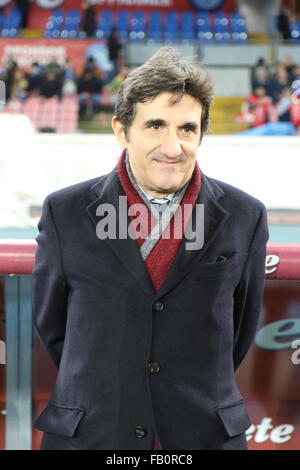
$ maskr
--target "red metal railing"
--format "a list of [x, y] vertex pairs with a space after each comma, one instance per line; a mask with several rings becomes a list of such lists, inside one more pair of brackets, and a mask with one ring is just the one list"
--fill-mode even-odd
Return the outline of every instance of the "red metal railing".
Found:
[[300, 280], [300, 244], [292, 243], [268, 243], [267, 247], [266, 268], [266, 278], [269, 279], [294, 280]]
[[[288, 343], [282, 350], [282, 335], [294, 332], [299, 317], [298, 308], [300, 300], [300, 244], [271, 243], [267, 244], [266, 268], [266, 280], [276, 279], [276, 282], [266, 282], [264, 299], [258, 331], [261, 339], [261, 330], [265, 330], [265, 340], [268, 345], [253, 343], [248, 354], [237, 375], [237, 382], [242, 394], [245, 398], [252, 422], [248, 445], [250, 450], [289, 449], [299, 448], [300, 396], [299, 392], [300, 366], [295, 366], [291, 361], [291, 355], [294, 351], [291, 347], [287, 336], [284, 341]], [[16, 390], [19, 384], [21, 391], [31, 393], [30, 383], [33, 383], [32, 394], [32, 408], [36, 417], [46, 405], [56, 380], [56, 371], [41, 343], [37, 340], [32, 351], [31, 337], [28, 338], [28, 330], [31, 326], [30, 314], [24, 318], [24, 312], [20, 312], [19, 317], [23, 322], [13, 334], [12, 341], [14, 351], [16, 347], [16, 338], [27, 338], [28, 346], [25, 354], [19, 344], [18, 360], [25, 359], [32, 362], [32, 378], [28, 375], [26, 387], [20, 381], [20, 377], [12, 386], [13, 393], [8, 389], [4, 389], [5, 375], [9, 367], [14, 370], [24, 372], [22, 363], [15, 364], [8, 360], [6, 365], [0, 371], [0, 408], [11, 410], [16, 396]], [[4, 299], [2, 286], [9, 281], [19, 282], [18, 276], [9, 276], [11, 274], [30, 274], [34, 265], [37, 244], [35, 240], [25, 240], [1, 239], [0, 244], [0, 275], [4, 274], [4, 279], [0, 278], [0, 311], [3, 303], [3, 314], [6, 306], [6, 320], [10, 319], [9, 303], [4, 304]], [[4, 435], [8, 435], [12, 440], [11, 430], [16, 428], [15, 422], [9, 424], [10, 415], [15, 418], [10, 411], [4, 418], [0, 413], [0, 449], [5, 447]], [[26, 432], [32, 437], [32, 449], [40, 449], [41, 432], [35, 429], [31, 431], [30, 422]], [[285, 436], [287, 426], [291, 431], [286, 441], [278, 439], [280, 428]], [[261, 439], [262, 425], [268, 423], [268, 432], [264, 434], [264, 440]], [[18, 306], [25, 304], [24, 297], [16, 297], [16, 302]], [[0, 323], [0, 338], [5, 338], [4, 326]], [[22, 428], [22, 416], [20, 416], [17, 429]], [[270, 337], [275, 345], [271, 350], [269, 346]], [[19, 276], [24, 282], [29, 280], [27, 276]], [[7, 345], [10, 337], [6, 336]], [[31, 407], [27, 414], [31, 414]], [[7, 347], [11, 351], [13, 347]]]
[[[0, 242], [0, 274], [31, 274], [35, 260], [35, 253], [37, 245], [36, 240], [13, 239], [2, 239]], [[276, 243], [268, 243], [267, 247], [266, 268], [266, 279], [300, 279], [300, 244]]]
[[14, 239], [2, 239], [0, 242], [0, 274], [31, 274], [34, 265], [35, 259], [35, 253], [37, 244], [34, 240]]

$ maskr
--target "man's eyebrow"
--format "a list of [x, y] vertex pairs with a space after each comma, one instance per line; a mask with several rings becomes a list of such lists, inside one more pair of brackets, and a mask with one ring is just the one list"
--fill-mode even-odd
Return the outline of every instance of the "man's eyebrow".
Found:
[[144, 127], [147, 128], [154, 126], [165, 125], [168, 123], [165, 120], [161, 119], [150, 119], [144, 122]]
[[194, 130], [198, 129], [199, 128], [199, 124], [195, 122], [191, 121], [190, 122], [186, 122], [180, 126], [179, 126], [180, 128], [189, 127]]
[[[144, 127], [147, 128], [154, 126], [158, 126], [165, 125], [169, 124], [166, 121], [162, 119], [150, 119], [144, 122]], [[181, 129], [185, 127], [189, 127], [194, 130], [196, 130], [199, 128], [199, 124], [195, 122], [191, 121], [188, 121], [179, 126], [180, 130]]]

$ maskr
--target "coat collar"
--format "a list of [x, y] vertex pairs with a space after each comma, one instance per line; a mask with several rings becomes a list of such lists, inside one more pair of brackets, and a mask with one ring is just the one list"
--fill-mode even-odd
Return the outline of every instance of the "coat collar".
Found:
[[[222, 206], [219, 201], [225, 194], [221, 187], [212, 179], [202, 173], [201, 189], [196, 204], [204, 204], [204, 245], [198, 250], [185, 250], [185, 242], [189, 242], [184, 237], [173, 263], [160, 289], [157, 293], [155, 291], [141, 255], [136, 241], [129, 237], [126, 239], [111, 239], [99, 240], [99, 243], [106, 243], [107, 245], [122, 262], [125, 269], [133, 276], [137, 283], [152, 300], [159, 298], [166, 294], [179, 283], [182, 278], [199, 263], [202, 257], [221, 230], [229, 216], [229, 214]], [[100, 219], [96, 214], [97, 208], [100, 204], [109, 203], [116, 207], [117, 235], [119, 232], [119, 215], [118, 211], [119, 203], [119, 196], [126, 196], [120, 183], [116, 166], [110, 173], [100, 178], [91, 188], [93, 200], [86, 208], [89, 215], [95, 225], [95, 238], [96, 236], [96, 226]], [[192, 224], [195, 219], [195, 209], [190, 220]], [[127, 216], [127, 224], [129, 223]]]

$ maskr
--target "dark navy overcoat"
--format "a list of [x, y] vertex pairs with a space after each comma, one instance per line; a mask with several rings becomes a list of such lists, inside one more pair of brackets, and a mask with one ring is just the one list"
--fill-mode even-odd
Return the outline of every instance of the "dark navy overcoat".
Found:
[[136, 242], [132, 237], [100, 240], [96, 235], [97, 207], [104, 203], [114, 204], [118, 213], [118, 197], [124, 194], [115, 168], [109, 174], [55, 191], [46, 197], [38, 227], [36, 260], [33, 272], [33, 314], [35, 330], [57, 367], [57, 378], [47, 406], [34, 421], [34, 426], [44, 432], [40, 449], [68, 449], [147, 450], [152, 448], [154, 432], [161, 449], [170, 450], [215, 449], [247, 449], [245, 432], [251, 423], [241, 394], [235, 381], [235, 371], [245, 356], [254, 338], [261, 308], [264, 282], [264, 270], [268, 232], [266, 209], [263, 203], [237, 188], [202, 174], [202, 184], [197, 204], [204, 204], [204, 245], [199, 250], [186, 250], [184, 239], [160, 290], [156, 294]]

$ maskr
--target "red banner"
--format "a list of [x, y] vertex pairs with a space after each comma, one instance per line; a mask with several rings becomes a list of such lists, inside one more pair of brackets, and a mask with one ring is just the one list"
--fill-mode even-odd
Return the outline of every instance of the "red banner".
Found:
[[[52, 57], [55, 57], [60, 64], [64, 63], [66, 58], [69, 58], [72, 66], [77, 74], [81, 72], [86, 56], [95, 55], [96, 48], [96, 60], [100, 53], [101, 58], [105, 55], [104, 41], [93, 39], [71, 39], [67, 40], [61, 39], [29, 39], [11, 38], [9, 39], [0, 39], [0, 67], [3, 68], [9, 57], [13, 57], [17, 62], [19, 66], [25, 69], [34, 61], [44, 65], [48, 63]], [[100, 60], [99, 66], [102, 65]], [[101, 68], [106, 69], [103, 66]]]

